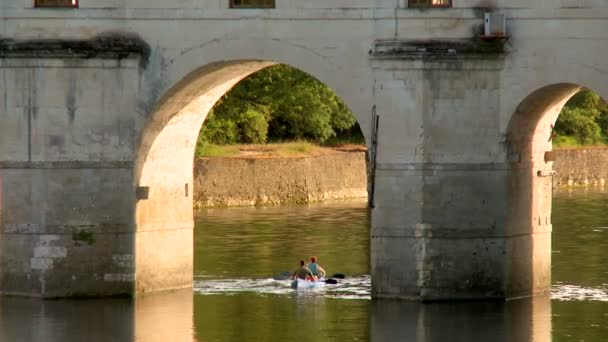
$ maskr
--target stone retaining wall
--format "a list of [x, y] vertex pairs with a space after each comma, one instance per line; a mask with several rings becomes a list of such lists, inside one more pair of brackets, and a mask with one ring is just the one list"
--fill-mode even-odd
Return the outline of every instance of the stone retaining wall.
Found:
[[553, 152], [555, 158], [554, 167], [556, 174], [553, 179], [553, 187], [560, 187], [591, 186], [605, 186], [608, 175], [608, 148], [589, 148], [587, 149], [560, 149]]
[[286, 204], [304, 204], [328, 200], [367, 197], [367, 180], [365, 152], [351, 152], [304, 158], [283, 158], [261, 159], [239, 158], [202, 158], [195, 161], [194, 180], [194, 204], [196, 208], [234, 206], [256, 206]]

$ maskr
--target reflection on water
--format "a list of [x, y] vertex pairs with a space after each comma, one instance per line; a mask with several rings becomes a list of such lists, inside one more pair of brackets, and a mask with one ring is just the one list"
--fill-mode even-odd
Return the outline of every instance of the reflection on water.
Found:
[[551, 341], [551, 303], [548, 297], [508, 302], [442, 303], [428, 304], [394, 301], [342, 300], [296, 292], [280, 295], [254, 295], [241, 293], [233, 295], [194, 295], [188, 290], [145, 297], [134, 301], [127, 299], [73, 301], [43, 301], [11, 298], [2, 300], [3, 313], [0, 320], [0, 341], [46, 341], [50, 342], [69, 341], [143, 341], [150, 342], [173, 341], [316, 341], [388, 341]]
[[[305, 207], [210, 210], [198, 213], [195, 234], [195, 274], [194, 291], [183, 291], [154, 295], [136, 299], [114, 299], [71, 301], [44, 301], [14, 298], [0, 298], [0, 341], [143, 341], [147, 342], [174, 341], [315, 341], [414, 341], [418, 342], [441, 341], [574, 341], [605, 342], [608, 335], [608, 267], [608, 193], [565, 192], [556, 194], [554, 201], [553, 275], [554, 281], [551, 298], [545, 297], [505, 302], [468, 302], [425, 304], [397, 301], [371, 301], [369, 297], [369, 216], [364, 202], [344, 203]], [[336, 285], [327, 285], [317, 291], [301, 292], [290, 289], [288, 280], [273, 280], [272, 276], [295, 267], [297, 260], [316, 254], [330, 273], [345, 273], [348, 277]]]
[[[254, 295], [240, 294], [231, 296], [213, 295], [195, 297], [195, 328], [198, 341], [296, 341], [312, 342], [339, 341], [369, 341], [368, 319], [369, 301], [347, 300], [339, 300], [293, 292], [288, 295]], [[223, 308], [220, 310], [209, 310], [205, 308]]]
[[0, 298], [0, 342], [69, 342], [73, 341], [92, 342], [119, 342], [130, 341], [155, 342], [178, 341], [193, 341], [193, 294], [189, 289], [150, 296], [135, 299], [63, 300], [42, 301], [34, 299], [12, 298]]
[[138, 342], [195, 341], [193, 337], [193, 320], [194, 304], [193, 293], [189, 290], [181, 290], [175, 292], [165, 293], [139, 298], [132, 302], [132, 312], [134, 312], [135, 331], [134, 340]]
[[[553, 341], [608, 341], [608, 191], [557, 191], [554, 197], [552, 222], [554, 230], [553, 236], [552, 273], [554, 286], [552, 306], [553, 314]], [[555, 287], [560, 289], [560, 296], [556, 296]]]
[[111, 299], [79, 301], [42, 301], [34, 299], [10, 298], [0, 298], [0, 341], [13, 341], [17, 342], [42, 341], [56, 342], [63, 341], [90, 341], [94, 342], [113, 341], [131, 341], [134, 335], [134, 322], [133, 307], [129, 300]]
[[597, 287], [608, 286], [608, 234], [608, 191], [564, 191], [557, 192], [553, 202], [553, 211], [552, 222], [554, 227], [553, 242], [553, 265], [552, 274], [554, 284], [572, 284], [587, 287]]
[[255, 278], [267, 278], [278, 273], [295, 269], [299, 260], [315, 254], [329, 274], [338, 273], [353, 275], [369, 274], [369, 214], [366, 201], [359, 200], [350, 202], [336, 202], [322, 205], [255, 208], [213, 209], [196, 212], [197, 224], [195, 230], [195, 277]]
[[522, 342], [531, 341], [551, 341], [551, 303], [549, 297], [536, 297], [538, 298], [505, 302], [441, 303], [426, 304], [394, 301], [372, 301], [371, 320], [371, 342], [406, 341], [442, 342], [447, 341], [512, 341]]

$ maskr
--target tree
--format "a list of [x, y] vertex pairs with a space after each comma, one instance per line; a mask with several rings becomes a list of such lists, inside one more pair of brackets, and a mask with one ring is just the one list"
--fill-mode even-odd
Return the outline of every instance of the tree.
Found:
[[352, 127], [356, 125], [356, 120], [345, 104], [333, 91], [316, 79], [297, 69], [284, 65], [277, 65], [260, 71], [243, 80], [217, 102], [205, 122], [200, 139], [217, 144], [254, 143], [264, 143], [268, 141], [279, 141], [303, 139], [319, 143], [323, 143], [347, 131], [349, 135]]
[[555, 131], [559, 137], [573, 137], [579, 144], [586, 145], [597, 144], [608, 137], [608, 104], [596, 93], [588, 89], [584, 89], [572, 97], [566, 104], [562, 110], [555, 125]]
[[580, 143], [584, 145], [589, 145], [599, 143], [601, 136], [601, 128], [594, 120], [595, 117], [593, 111], [589, 111], [582, 108], [575, 108], [566, 107], [562, 111], [558, 120], [555, 126], [555, 130], [558, 135], [574, 137]]

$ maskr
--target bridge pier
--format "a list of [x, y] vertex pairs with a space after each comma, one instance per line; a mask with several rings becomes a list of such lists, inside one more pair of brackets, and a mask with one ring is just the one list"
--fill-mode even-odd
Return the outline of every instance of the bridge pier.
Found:
[[[551, 224], [543, 219], [540, 225], [531, 227], [531, 218], [511, 205], [533, 193], [529, 191], [523, 196], [514, 194], [521, 189], [514, 188], [506, 165], [420, 165], [402, 166], [397, 170], [388, 166], [378, 172], [377, 187], [382, 190], [378, 192], [376, 207], [373, 212], [372, 239], [372, 295], [377, 298], [397, 298], [430, 301], [438, 300], [501, 299], [513, 298], [548, 292], [550, 284], [551, 247]], [[529, 202], [520, 204], [519, 209], [524, 209]]]
[[[88, 163], [70, 162], [36, 163], [25, 162], [21, 163], [4, 163], [0, 171], [2, 207], [0, 241], [0, 294], [49, 298], [62, 297], [131, 295], [133, 289], [133, 250], [132, 201], [124, 189], [131, 189], [132, 179], [131, 167], [122, 163]], [[120, 192], [124, 196], [115, 196]]]
[[5, 40], [0, 43], [0, 74], [2, 81], [0, 88], [0, 199], [0, 294], [49, 298], [62, 297], [132, 295], [135, 287], [134, 247], [136, 238], [134, 220], [135, 201], [133, 155], [138, 125], [134, 117], [137, 100], [140, 57], [144, 52], [140, 42], [123, 39], [102, 38], [84, 41], [72, 40], [59, 44], [54, 41], [19, 41]]
[[[377, 111], [380, 116], [380, 137], [371, 236], [372, 296], [376, 298], [397, 298], [419, 300], [504, 299], [531, 295], [548, 291], [550, 284], [551, 250], [551, 197], [550, 178], [537, 178], [537, 168], [550, 170], [551, 165], [525, 154], [524, 147], [535, 132], [521, 133], [521, 144], [513, 147], [500, 126], [501, 76], [505, 61], [500, 53], [491, 56], [472, 53], [452, 56], [420, 55], [417, 48], [402, 48], [394, 54], [380, 46], [375, 60], [377, 85], [376, 90]], [[536, 127], [537, 122], [525, 122], [530, 127]], [[398, 141], [389, 139], [396, 136], [403, 137]]]

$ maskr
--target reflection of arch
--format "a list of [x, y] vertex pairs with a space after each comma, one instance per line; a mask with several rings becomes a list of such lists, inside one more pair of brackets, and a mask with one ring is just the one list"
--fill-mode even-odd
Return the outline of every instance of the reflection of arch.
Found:
[[[357, 88], [357, 82], [347, 78], [326, 58], [303, 48], [295, 47], [274, 41], [263, 43], [261, 47], [243, 49], [242, 44], [214, 41], [189, 50], [167, 63], [167, 83], [172, 86], [165, 93], [148, 120], [141, 135], [134, 173], [134, 181], [137, 186], [146, 187], [136, 205], [135, 219], [136, 231], [135, 246], [137, 278], [137, 292], [192, 286], [192, 243], [193, 213], [192, 209], [193, 157], [198, 135], [206, 115], [219, 98], [242, 79], [255, 72], [279, 62], [284, 62], [311, 74], [331, 86], [339, 86], [335, 90], [344, 100], [354, 113], [362, 113], [361, 107], [372, 108]], [[227, 55], [232, 57], [230, 62], [223, 61]], [[355, 115], [361, 125], [362, 116]], [[276, 56], [268, 56], [271, 51]]]

